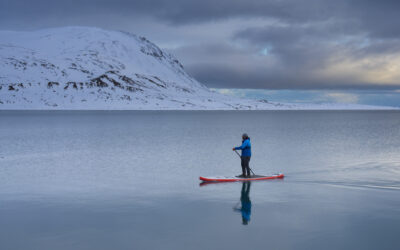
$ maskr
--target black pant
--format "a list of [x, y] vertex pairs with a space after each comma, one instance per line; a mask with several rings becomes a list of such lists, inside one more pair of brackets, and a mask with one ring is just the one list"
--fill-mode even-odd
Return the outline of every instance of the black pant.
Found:
[[[242, 174], [245, 176], [246, 175], [250, 176], [250, 172], [249, 163], [251, 157], [249, 156], [242, 156], [241, 159]], [[247, 175], [246, 173], [247, 171]]]

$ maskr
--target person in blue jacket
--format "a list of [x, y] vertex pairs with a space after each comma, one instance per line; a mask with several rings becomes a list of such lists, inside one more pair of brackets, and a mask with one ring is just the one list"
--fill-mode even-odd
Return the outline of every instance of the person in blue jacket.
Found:
[[241, 159], [242, 174], [241, 177], [251, 177], [250, 169], [249, 164], [251, 156], [251, 145], [249, 136], [245, 133], [242, 136], [242, 145], [238, 147], [235, 147], [231, 150], [235, 151], [236, 150], [242, 150]]

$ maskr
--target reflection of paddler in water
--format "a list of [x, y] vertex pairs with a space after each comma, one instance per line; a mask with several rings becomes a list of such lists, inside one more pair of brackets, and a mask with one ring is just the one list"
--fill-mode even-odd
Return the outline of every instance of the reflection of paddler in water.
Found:
[[250, 191], [250, 187], [251, 183], [249, 182], [243, 182], [242, 186], [240, 202], [241, 202], [241, 207], [239, 208], [238, 206], [239, 204], [233, 208], [235, 210], [233, 211], [241, 212], [242, 217], [242, 221], [243, 225], [247, 225], [250, 220], [251, 214], [251, 203], [249, 195]]

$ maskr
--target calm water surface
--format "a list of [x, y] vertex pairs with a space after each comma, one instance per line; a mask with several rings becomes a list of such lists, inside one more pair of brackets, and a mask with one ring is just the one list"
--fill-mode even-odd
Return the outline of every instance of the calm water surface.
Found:
[[[44, 111], [28, 112], [0, 111], [0, 249], [234, 249], [400, 249], [400, 111], [270, 111], [234, 112], [210, 111], [206, 112], [176, 111], [154, 112], [81, 111], [51, 112]], [[284, 180], [260, 181], [249, 184], [237, 183], [199, 185], [198, 176], [233, 175], [241, 172], [239, 159], [230, 149], [240, 144], [240, 135], [246, 131], [252, 139], [253, 153], [250, 165], [256, 174], [284, 172], [286, 176]]]

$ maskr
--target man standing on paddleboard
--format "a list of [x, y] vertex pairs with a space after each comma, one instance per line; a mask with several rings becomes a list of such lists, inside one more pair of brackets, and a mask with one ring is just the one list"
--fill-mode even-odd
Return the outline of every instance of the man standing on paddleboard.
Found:
[[249, 136], [245, 133], [242, 136], [242, 145], [238, 147], [235, 147], [232, 149], [233, 151], [238, 150], [242, 150], [241, 158], [242, 176], [240, 177], [250, 177], [251, 175], [250, 170], [249, 163], [251, 156], [251, 145]]

